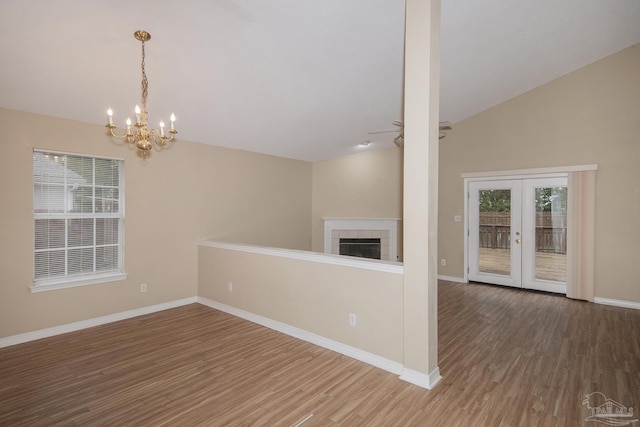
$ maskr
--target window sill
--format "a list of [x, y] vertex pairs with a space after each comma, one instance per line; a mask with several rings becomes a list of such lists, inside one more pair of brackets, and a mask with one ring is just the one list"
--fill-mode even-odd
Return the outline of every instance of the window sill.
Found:
[[75, 280], [67, 278], [59, 280], [43, 282], [30, 286], [30, 291], [34, 293], [55, 290], [104, 283], [124, 280], [128, 277], [126, 273], [110, 273], [106, 274], [80, 278]]

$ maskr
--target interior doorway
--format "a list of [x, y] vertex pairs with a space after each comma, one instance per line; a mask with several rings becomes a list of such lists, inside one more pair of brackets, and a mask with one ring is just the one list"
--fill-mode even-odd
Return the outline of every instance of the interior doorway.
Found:
[[468, 236], [467, 242], [468, 280], [566, 294], [567, 268], [567, 175], [548, 177], [521, 177], [510, 179], [492, 179], [472, 180], [468, 182], [468, 205], [467, 214]]

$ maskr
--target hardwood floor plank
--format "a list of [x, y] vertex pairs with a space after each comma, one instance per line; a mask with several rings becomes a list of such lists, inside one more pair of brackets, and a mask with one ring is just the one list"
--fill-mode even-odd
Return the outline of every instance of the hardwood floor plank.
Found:
[[396, 375], [204, 306], [196, 304], [45, 339], [0, 349], [0, 426], [81, 426], [85, 425], [190, 426], [293, 426], [304, 420], [300, 427], [323, 426], [580, 426], [589, 414], [582, 400], [585, 394], [597, 391], [628, 407], [640, 407], [640, 311], [579, 302], [553, 295], [485, 285], [466, 285], [441, 281], [439, 289], [439, 358], [443, 381], [431, 392], [400, 380]]

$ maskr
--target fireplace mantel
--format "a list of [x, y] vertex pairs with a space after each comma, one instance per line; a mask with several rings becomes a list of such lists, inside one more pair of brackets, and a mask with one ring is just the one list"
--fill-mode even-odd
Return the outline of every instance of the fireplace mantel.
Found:
[[402, 220], [399, 218], [360, 218], [338, 217], [323, 217], [324, 225], [324, 252], [330, 254], [339, 254], [339, 238], [381, 238], [381, 260], [398, 262], [398, 223]]

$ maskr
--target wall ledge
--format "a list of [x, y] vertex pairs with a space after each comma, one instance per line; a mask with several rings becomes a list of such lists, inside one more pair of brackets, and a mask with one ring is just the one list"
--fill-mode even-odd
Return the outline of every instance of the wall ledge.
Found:
[[233, 243], [220, 242], [206, 239], [200, 239], [197, 244], [200, 246], [266, 255], [334, 265], [385, 272], [404, 275], [404, 268], [402, 263], [385, 261], [373, 260], [330, 254], [288, 249]]

